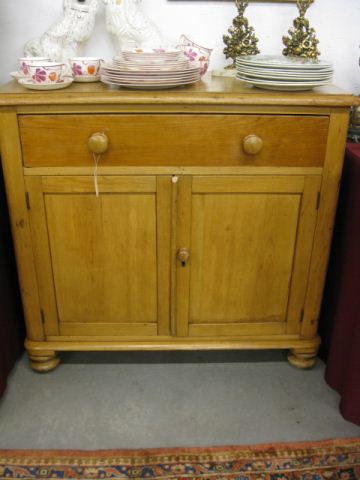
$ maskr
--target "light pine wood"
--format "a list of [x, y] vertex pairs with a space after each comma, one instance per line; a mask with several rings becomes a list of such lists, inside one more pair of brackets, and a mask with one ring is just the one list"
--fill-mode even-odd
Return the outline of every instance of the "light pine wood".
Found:
[[[94, 162], [88, 146], [89, 140], [98, 132], [104, 132], [110, 143], [100, 162], [101, 166], [142, 165], [150, 165], [167, 166], [172, 165], [195, 166], [207, 165], [220, 166], [224, 165], [295, 166], [321, 166], [324, 158], [328, 125], [328, 117], [305, 116], [301, 117], [289, 116], [219, 115], [114, 115], [41, 115], [20, 117], [20, 129], [24, 163], [27, 167], [64, 166], [71, 166], [75, 157], [77, 166], [89, 166]], [[249, 135], [260, 139], [264, 147], [256, 152], [252, 146], [248, 154], [245, 146], [249, 143]], [[68, 138], [70, 142], [64, 142], [63, 138]], [[297, 148], [292, 148], [296, 142]]]
[[100, 195], [97, 199], [96, 194], [81, 195], [77, 193], [73, 195], [47, 195], [45, 200], [49, 239], [60, 323], [72, 322], [87, 323], [99, 322], [104, 323], [157, 323], [157, 294], [156, 203], [155, 194], [138, 194], [134, 187], [134, 193], [125, 195], [119, 194]]
[[55, 352], [47, 352], [47, 351], [39, 353], [40, 352], [34, 352], [30, 349], [28, 349], [28, 354], [31, 368], [35, 371], [39, 373], [46, 373], [51, 371], [55, 369], [59, 364], [60, 360]]
[[[176, 333], [179, 336], [188, 336], [188, 319], [190, 287], [190, 270], [192, 263], [192, 251], [188, 249], [190, 245], [191, 227], [191, 203], [192, 177], [184, 177], [178, 179], [177, 198], [177, 214], [175, 260], [174, 266], [176, 270], [176, 275], [175, 279], [176, 285], [174, 309], [175, 309]], [[182, 265], [179, 256], [180, 249], [185, 249], [189, 250], [189, 254], [189, 258], [186, 264]]]
[[112, 323], [104, 322], [104, 318], [99, 318], [98, 323], [60, 323], [60, 335], [73, 337], [73, 338], [86, 335], [94, 337], [99, 336], [133, 337], [146, 336], [156, 336], [158, 332], [158, 326], [154, 323]]
[[24, 345], [27, 349], [35, 354], [42, 355], [44, 351], [51, 349], [58, 352], [65, 351], [101, 351], [105, 350], [112, 351], [135, 351], [200, 350], [209, 350], [246, 349], [250, 350], [263, 349], [311, 349], [315, 352], [320, 344], [320, 338], [317, 336], [312, 339], [301, 339], [297, 336], [281, 335], [259, 335], [249, 336], [245, 335], [240, 337], [223, 337], [219, 338], [209, 337], [198, 338], [188, 337], [145, 337], [109, 337], [94, 336], [68, 337], [64, 336], [58, 337], [49, 337], [47, 342], [37, 342], [26, 340]]
[[[268, 106], [279, 108], [284, 107], [310, 107], [335, 108], [348, 107], [360, 103], [359, 99], [355, 98], [333, 85], [329, 85], [305, 92], [292, 92], [288, 94], [284, 92], [277, 92], [248, 87], [245, 83], [234, 78], [214, 77], [208, 74], [195, 84], [176, 89], [172, 89], [165, 91], [133, 91], [126, 89], [112, 89], [101, 83], [82, 84], [76, 83], [61, 91], [43, 91], [26, 90], [15, 81], [10, 82], [0, 87], [0, 106], [43, 106], [50, 113], [57, 108], [63, 109], [70, 105], [70, 112], [75, 108], [84, 107], [90, 112], [92, 107], [110, 108], [127, 108], [133, 105], [141, 105], [141, 108], [149, 107], [153, 110], [161, 105], [168, 111], [173, 107], [188, 106], [200, 107], [204, 105], [233, 107], [239, 105], [253, 108], [259, 105], [263, 111]], [[296, 109], [292, 112], [296, 115]]]
[[313, 245], [313, 241], [318, 211], [319, 194], [321, 185], [321, 177], [317, 177], [308, 175], [305, 179], [304, 191], [302, 196], [298, 230], [297, 237], [296, 254], [295, 254], [293, 271], [287, 317], [287, 333], [299, 333], [304, 314], [304, 306], [309, 269]]
[[[317, 325], [341, 172], [349, 108], [357, 100], [331, 86], [307, 92], [271, 92], [249, 87], [234, 79], [207, 78], [195, 85], [167, 91], [110, 90], [102, 84], [78, 84], [56, 92], [27, 91], [13, 82], [0, 88], [1, 151], [28, 332], [26, 343], [32, 369], [46, 372], [58, 366], [57, 352], [71, 350], [168, 350], [290, 348], [289, 362], [299, 368], [312, 368], [320, 342]], [[97, 174], [99, 197], [95, 194], [93, 153], [101, 152]]]
[[[177, 295], [178, 309], [182, 311], [181, 322], [185, 324], [185, 309], [182, 304], [186, 303], [190, 335], [220, 336], [222, 325], [224, 336], [230, 331], [239, 335], [262, 330], [257, 326], [268, 322], [274, 334], [285, 332], [288, 318], [288, 306], [290, 301], [292, 315], [297, 314], [297, 327], [294, 333], [298, 333], [302, 304], [295, 300], [299, 297], [304, 299], [308, 269], [317, 212], [316, 199], [320, 178], [285, 177], [281, 179], [257, 176], [249, 177], [193, 177], [191, 200], [187, 200], [189, 213], [183, 215], [191, 219], [191, 239], [187, 247], [191, 253], [190, 275], [182, 275], [183, 266], [178, 265], [181, 289], [189, 294], [186, 302], [184, 294]], [[189, 220], [183, 223], [187, 232]], [[296, 241], [299, 231], [300, 237], [297, 246]], [[292, 270], [296, 258], [296, 271]], [[185, 289], [185, 281], [189, 282]]]
[[18, 131], [18, 125], [16, 112], [11, 110], [1, 110], [0, 115], [0, 132], [1, 158], [5, 181], [6, 190], [10, 214], [11, 226], [14, 242], [21, 294], [26, 324], [28, 339], [36, 341], [45, 340], [39, 300], [30, 229], [22, 169], [22, 163], [21, 148]]
[[36, 265], [40, 304], [44, 323], [44, 330], [46, 335], [59, 335], [59, 329], [56, 299], [51, 258], [48, 235], [46, 215], [42, 186], [41, 177], [30, 177], [25, 179], [25, 187], [27, 192], [30, 209], [29, 210], [30, 223], [35, 263]]
[[193, 185], [192, 189], [193, 193], [268, 193], [302, 193], [304, 186], [304, 176], [282, 176], [264, 177], [258, 174], [253, 176], [222, 176], [218, 175], [214, 176], [194, 176]]
[[[98, 169], [99, 176], [134, 175], [214, 175], [214, 167], [183, 167], [179, 166], [171, 167], [131, 167], [127, 166], [123, 167], [103, 167], [100, 165]], [[276, 175], [280, 176], [285, 175], [321, 175], [323, 170], [322, 167], [262, 167], [258, 166], [246, 167], [216, 167], [216, 175]], [[24, 176], [87, 176], [92, 175], [95, 167], [91, 167], [40, 167], [24, 168]]]
[[299, 349], [291, 349], [288, 355], [288, 360], [291, 365], [297, 368], [304, 369], [310, 369], [314, 367], [316, 363], [317, 348], [301, 348]]
[[162, 287], [158, 289], [158, 335], [170, 335], [170, 291], [171, 271], [170, 267], [171, 243], [171, 211], [172, 189], [171, 176], [157, 177], [157, 266], [158, 284]]
[[316, 334], [318, 326], [322, 295], [324, 286], [335, 216], [345, 149], [345, 145], [349, 118], [349, 114], [342, 113], [330, 117], [329, 135], [322, 182], [321, 197], [320, 197], [318, 218], [315, 235], [311, 266], [304, 309], [304, 319], [301, 333], [304, 338], [310, 338]]
[[[98, 175], [98, 184], [100, 193], [131, 193], [135, 191], [138, 193], [156, 193], [156, 176], [126, 176], [121, 179], [111, 176], [102, 176]], [[94, 178], [89, 176], [84, 177], [80, 176], [74, 177], [68, 176], [65, 183], [63, 177], [42, 177], [42, 185], [44, 193], [77, 193], [95, 194], [94, 182]]]

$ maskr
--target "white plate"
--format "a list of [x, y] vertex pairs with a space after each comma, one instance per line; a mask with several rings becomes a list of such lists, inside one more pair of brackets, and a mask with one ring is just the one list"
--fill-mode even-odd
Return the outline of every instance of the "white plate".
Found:
[[53, 83], [49, 84], [36, 84], [28, 80], [24, 79], [19, 79], [19, 84], [26, 88], [34, 90], [53, 90], [62, 89], [67, 87], [73, 83], [73, 78], [68, 78], [70, 79], [65, 80], [62, 82]]
[[240, 64], [252, 66], [278, 68], [301, 69], [305, 69], [316, 70], [320, 68], [328, 68], [332, 67], [332, 63], [325, 61], [308, 59], [300, 57], [290, 57], [278, 55], [253, 55], [251, 56], [245, 56], [237, 57], [236, 61]]
[[161, 47], [155, 48], [145, 48], [137, 47], [139, 48], [123, 49], [122, 49], [121, 53], [124, 54], [133, 54], [140, 55], [138, 54], [153, 55], [158, 55], [175, 54], [183, 52], [181, 51], [183, 50], [172, 48]]
[[275, 82], [259, 80], [251, 80], [245, 77], [237, 75], [236, 78], [250, 85], [256, 86], [256, 87], [269, 90], [288, 91], [301, 91], [310, 90], [316, 87], [321, 86], [328, 84], [328, 82], [289, 83], [283, 82]]
[[250, 74], [255, 75], [263, 75], [276, 77], [280, 77], [287, 76], [293, 78], [318, 78], [333, 75], [333, 70], [319, 70], [315, 72], [311, 71], [300, 71], [276, 69], [267, 69], [255, 68], [239, 65], [236, 66], [237, 70], [242, 73]]
[[161, 85], [166, 84], [185, 83], [189, 83], [195, 81], [200, 80], [200, 76], [198, 75], [196, 76], [183, 78], [171, 79], [153, 80], [131, 79], [119, 77], [103, 76], [102, 75], [101, 80], [109, 81], [113, 83], [122, 84], [148, 85]]
[[129, 78], [140, 79], [151, 80], [168, 79], [185, 77], [201, 75], [199, 71], [187, 72], [177, 72], [169, 74], [162, 72], [154, 74], [142, 73], [144, 74], [139, 74], [136, 72], [108, 72], [104, 71], [100, 73], [103, 75], [112, 76], [116, 77]]
[[169, 71], [189, 68], [189, 61], [181, 62], [171, 64], [160, 64], [156, 65], [140, 64], [133, 64], [129, 62], [114, 62], [113, 67], [124, 70], [143, 71]]
[[76, 75], [78, 76], [74, 76], [74, 82], [85, 83], [89, 83], [96, 82], [100, 81], [100, 75], [95, 75], [97, 76], [91, 75]]
[[104, 79], [101, 79], [102, 82], [106, 84], [111, 86], [122, 87], [133, 89], [144, 90], [149, 90], [168, 89], [191, 84], [198, 82], [201, 79], [195, 81], [179, 83], [167, 83], [155, 85], [153, 84], [130, 84], [116, 83], [108, 81]]
[[311, 82], [324, 81], [328, 81], [332, 79], [333, 75], [331, 74], [313, 76], [309, 77], [306, 75], [293, 76], [284, 74], [278, 75], [272, 73], [264, 74], [254, 73], [243, 70], [238, 69], [237, 71], [240, 76], [246, 77], [250, 79], [257, 79], [261, 80], [262, 79], [272, 81], [272, 80], [277, 81], [292, 82], [301, 82], [303, 83], [308, 81]]
[[276, 67], [265, 66], [263, 65], [260, 66], [247, 64], [237, 61], [236, 63], [237, 67], [242, 68], [250, 69], [254, 71], [261, 71], [265, 72], [269, 71], [280, 72], [288, 72], [295, 75], [299, 75], [303, 73], [316, 74], [319, 72], [333, 72], [334, 70], [332, 66], [323, 67], [315, 69], [298, 69], [288, 68], [284, 66], [276, 68]]

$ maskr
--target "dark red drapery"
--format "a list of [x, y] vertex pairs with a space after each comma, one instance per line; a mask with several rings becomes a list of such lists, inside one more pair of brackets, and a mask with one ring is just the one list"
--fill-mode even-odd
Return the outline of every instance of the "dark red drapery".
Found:
[[344, 418], [360, 425], [360, 144], [348, 144], [346, 154], [343, 178], [340, 196], [332, 249], [321, 317], [324, 336], [324, 324], [327, 330], [325, 337], [326, 348], [328, 352], [327, 365], [325, 377], [328, 384], [341, 395], [340, 410]]

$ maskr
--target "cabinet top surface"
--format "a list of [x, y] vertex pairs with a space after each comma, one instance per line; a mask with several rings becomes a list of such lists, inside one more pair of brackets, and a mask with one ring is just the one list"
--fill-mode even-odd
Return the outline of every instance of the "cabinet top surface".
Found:
[[185, 104], [192, 105], [196, 104], [261, 105], [282, 105], [346, 107], [359, 103], [357, 98], [331, 85], [317, 88], [304, 92], [279, 92], [263, 90], [249, 86], [235, 78], [223, 77], [212, 77], [208, 74], [199, 83], [169, 90], [134, 90], [122, 88], [113, 88], [101, 83], [76, 83], [65, 89], [50, 91], [27, 90], [15, 81], [0, 85], [0, 106], [43, 105], [71, 105], [92, 104], [96, 105], [107, 104]]

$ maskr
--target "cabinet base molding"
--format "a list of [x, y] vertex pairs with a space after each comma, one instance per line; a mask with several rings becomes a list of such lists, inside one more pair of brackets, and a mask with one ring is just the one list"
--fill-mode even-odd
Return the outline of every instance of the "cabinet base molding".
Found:
[[316, 361], [316, 356], [320, 343], [320, 336], [310, 339], [263, 338], [250, 338], [235, 340], [224, 339], [215, 341], [207, 339], [168, 339], [149, 340], [117, 341], [78, 341], [74, 339], [67, 341], [57, 341], [35, 342], [27, 339], [25, 343], [32, 369], [41, 373], [53, 370], [57, 367], [60, 361], [55, 352], [70, 351], [184, 351], [201, 350], [205, 351], [214, 350], [224, 350], [285, 349], [290, 349], [288, 359], [291, 364], [298, 368], [312, 368]]

